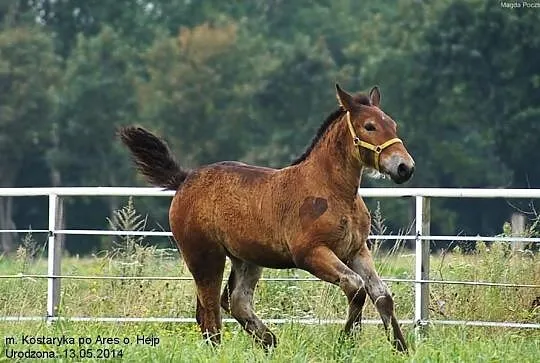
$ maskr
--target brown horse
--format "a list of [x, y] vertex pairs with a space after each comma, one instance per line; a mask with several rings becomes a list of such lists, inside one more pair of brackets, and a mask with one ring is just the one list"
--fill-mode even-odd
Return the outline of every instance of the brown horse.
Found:
[[[363, 201], [357, 194], [363, 169], [370, 168], [390, 176], [395, 183], [404, 183], [413, 173], [415, 163], [396, 134], [396, 123], [379, 108], [381, 95], [375, 86], [368, 95], [350, 95], [336, 85], [340, 107], [323, 123], [309, 148], [287, 168], [279, 169], [254, 166], [232, 161], [219, 162], [192, 170], [183, 169], [176, 163], [167, 146], [162, 140], [141, 128], [129, 126], [118, 131], [122, 141], [130, 149], [139, 170], [154, 185], [177, 191], [170, 206], [169, 217], [172, 233], [197, 286], [196, 319], [205, 338], [215, 343], [220, 343], [221, 308], [234, 316], [244, 329], [267, 349], [277, 343], [275, 336], [253, 311], [253, 294], [263, 268], [301, 268], [321, 279], [339, 286], [348, 298], [349, 310], [344, 330], [348, 333], [354, 326], [359, 326], [367, 293], [380, 314], [386, 331], [390, 325], [394, 335], [394, 346], [404, 352], [407, 347], [394, 312], [393, 300], [386, 285], [377, 274], [366, 242], [370, 229], [370, 215]], [[220, 294], [226, 257], [230, 257], [232, 269], [224, 291]]]

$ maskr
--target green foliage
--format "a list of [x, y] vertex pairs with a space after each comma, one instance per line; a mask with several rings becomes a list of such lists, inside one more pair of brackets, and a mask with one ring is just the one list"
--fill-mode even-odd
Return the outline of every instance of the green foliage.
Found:
[[[103, 3], [99, 1], [75, 0], [64, 1], [52, 0], [28, 1], [35, 15], [55, 36], [57, 52], [65, 58], [70, 56], [77, 43], [77, 38], [81, 35], [85, 37], [94, 37], [108, 27], [112, 28], [115, 32], [122, 35], [122, 39], [132, 45], [146, 46], [154, 37], [160, 20], [156, 8], [143, 1], [119, 0], [108, 3]], [[152, 4], [160, 3], [157, 1]]]
[[59, 64], [53, 50], [51, 38], [38, 27], [16, 27], [0, 31], [0, 83], [2, 87], [2, 95], [0, 99], [0, 167], [2, 171], [0, 175], [0, 186], [12, 186], [19, 170], [25, 154], [37, 148], [43, 149], [48, 140], [54, 101], [51, 91], [58, 81]]
[[[337, 68], [331, 56], [325, 41], [314, 41], [308, 37], [297, 36], [298, 40], [296, 44], [277, 43], [279, 51], [283, 52], [284, 56], [280, 58], [273, 70], [268, 74], [268, 78], [254, 96], [258, 124], [260, 128], [258, 132], [261, 137], [256, 139], [256, 146], [247, 156], [250, 161], [278, 167], [286, 165], [302, 152], [328, 114], [337, 108], [332, 84], [338, 76]], [[262, 138], [269, 133], [271, 138]]]
[[[139, 105], [142, 119], [155, 129], [166, 135], [175, 149], [179, 151], [184, 165], [193, 166], [220, 160], [225, 155], [232, 159], [241, 157], [246, 147], [245, 132], [249, 116], [243, 107], [252, 91], [246, 79], [242, 80], [242, 74], [249, 75], [251, 64], [240, 62], [241, 57], [248, 51], [238, 38], [238, 26], [234, 23], [216, 27], [203, 24], [192, 29], [182, 28], [177, 37], [158, 39], [144, 55], [147, 76], [139, 81], [138, 89]], [[232, 73], [240, 76], [232, 78]]]
[[[534, 305], [536, 297], [534, 289], [526, 288], [503, 288], [495, 286], [463, 286], [433, 285], [430, 289], [432, 299], [430, 308], [443, 319], [454, 319], [457, 315], [467, 320], [485, 319], [486, 315], [492, 320], [505, 316], [504, 320], [539, 322], [540, 318], [539, 311]], [[446, 255], [432, 268], [438, 272], [431, 278], [449, 280], [462, 280], [482, 282], [493, 282], [515, 284], [535, 284], [540, 279], [540, 272], [537, 254], [514, 253], [509, 243], [503, 242], [496, 242], [488, 245], [482, 242], [477, 242], [473, 256], [463, 257], [461, 250], [457, 247], [452, 254]], [[487, 310], [483, 308], [489, 306]]]
[[[253, 344], [251, 339], [238, 326], [225, 324], [222, 345], [214, 348], [202, 342], [198, 331], [194, 326], [177, 324], [144, 324], [128, 323], [122, 324], [100, 323], [82, 323], [68, 322], [51, 325], [44, 323], [19, 323], [5, 323], [5, 335], [19, 337], [30, 332], [36, 336], [75, 337], [89, 337], [95, 341], [98, 336], [136, 339], [137, 335], [155, 336], [160, 338], [160, 344], [156, 346], [137, 344], [114, 344], [66, 345], [58, 348], [49, 347], [61, 354], [64, 349], [73, 348], [77, 350], [89, 348], [95, 353], [100, 348], [123, 349], [123, 358], [113, 361], [132, 362], [179, 362], [183, 363], [228, 362], [369, 362], [377, 363], [400, 362], [514, 362], [534, 363], [539, 347], [537, 332], [522, 333], [511, 330], [464, 327], [433, 327], [430, 337], [413, 349], [409, 355], [401, 355], [393, 352], [380, 327], [368, 326], [360, 333], [350, 339], [340, 340], [338, 326], [299, 326], [295, 324], [280, 325], [273, 329], [278, 331], [279, 347], [269, 354]], [[102, 362], [104, 359], [86, 358], [84, 362]], [[11, 347], [18, 349], [25, 349], [21, 343]], [[0, 349], [5, 349], [2, 341]], [[46, 350], [45, 346], [39, 350]]]
[[[132, 197], [130, 197], [127, 204], [120, 209], [113, 212], [113, 217], [108, 219], [111, 229], [115, 231], [136, 231], [134, 232], [144, 231], [146, 226], [147, 220], [146, 218], [138, 214], [135, 208]], [[121, 237], [120, 241], [113, 241], [115, 255], [121, 259], [125, 259], [133, 256], [138, 248], [144, 248], [144, 236], [138, 236], [126, 235]]]
[[[8, 279], [4, 279], [0, 285], [0, 310], [4, 316], [22, 316], [26, 311], [45, 308], [47, 283], [45, 279], [38, 280], [31, 278], [12, 278]], [[0, 275], [9, 274], [41, 274], [46, 275], [47, 271], [47, 266], [44, 259], [44, 250], [39, 248], [36, 241], [30, 232], [24, 236], [13, 257], [8, 257], [4, 256], [0, 257]], [[39, 303], [35, 298], [42, 299]], [[16, 305], [13, 301], [17, 301]]]
[[[192, 316], [194, 312], [194, 287], [192, 282], [183, 280], [150, 280], [145, 276], [158, 276], [190, 278], [187, 266], [179, 259], [176, 251], [146, 246], [140, 237], [124, 237], [111, 247], [90, 258], [64, 258], [62, 262], [62, 274], [131, 277], [135, 279], [89, 280], [67, 279], [62, 281], [62, 296], [61, 311], [64, 316], [114, 315], [127, 316]], [[430, 284], [430, 307], [432, 319], [540, 322], [539, 310], [535, 304], [536, 296], [534, 289], [517, 287]], [[458, 248], [431, 258], [431, 279], [490, 282], [516, 284], [536, 284], [540, 279], [539, 253], [513, 252], [508, 243], [487, 244], [480, 242], [472, 253], [464, 253]], [[256, 309], [262, 318], [286, 318], [341, 319], [346, 315], [346, 300], [338, 287], [319, 281], [297, 281], [279, 282], [262, 280], [258, 285], [255, 296]], [[9, 279], [7, 285], [13, 291], [5, 295], [5, 305], [0, 304], [0, 315], [19, 314], [19, 306], [25, 306], [20, 314], [35, 315], [39, 313], [46, 295], [46, 281], [42, 279], [25, 279]], [[388, 253], [375, 255], [375, 263], [381, 276], [410, 279], [414, 278], [414, 256], [395, 249]], [[19, 248], [16, 259], [0, 259], [0, 274], [33, 273], [46, 274], [46, 260], [42, 257], [32, 259], [33, 243], [28, 237], [25, 247]], [[397, 314], [402, 319], [413, 319], [414, 288], [412, 284], [391, 283]], [[129, 201], [115, 216], [111, 223], [115, 230], [143, 230], [145, 221]], [[312, 277], [307, 272], [299, 270], [269, 270], [264, 271], [264, 277]], [[378, 319], [378, 315], [372, 304], [368, 302], [364, 312], [365, 319]], [[10, 297], [20, 299], [20, 304], [8, 303]], [[31, 294], [23, 293], [23, 289], [35, 292]]]
[[[379, 19], [377, 30], [367, 34], [373, 36], [372, 44], [379, 44], [366, 51], [375, 54], [376, 62], [368, 68], [369, 79], [380, 83], [383, 90], [390, 89], [384, 100], [384, 107], [396, 116], [403, 136], [418, 165], [411, 186], [458, 187], [497, 187], [537, 185], [536, 166], [524, 161], [538, 145], [529, 135], [535, 135], [535, 106], [538, 102], [533, 80], [539, 72], [537, 55], [538, 41], [530, 36], [538, 22], [531, 21], [532, 12], [512, 12], [487, 2], [473, 1], [446, 1], [429, 4], [413, 1], [401, 1], [396, 15]], [[433, 206], [432, 222], [436, 233], [446, 234], [461, 231], [468, 233], [494, 233], [498, 224], [508, 216], [502, 215], [503, 205], [493, 202], [482, 203], [438, 200]]]
[[[502, 237], [516, 237], [531, 238], [535, 238], [540, 236], [540, 214], [534, 209], [534, 205], [531, 204], [533, 208], [532, 212], [529, 213], [529, 217], [527, 222], [523, 231], [519, 233], [512, 231], [512, 224], [509, 222], [505, 222], [503, 225], [502, 232], [497, 236]], [[532, 254], [533, 251], [540, 251], [540, 245], [534, 242], [524, 243], [522, 252], [524, 252], [527, 254]]]
[[[260, 0], [245, 2], [158, 0], [154, 2], [119, 0], [112, 3], [81, 0], [63, 1], [0, 1], [0, 82], [3, 88], [0, 102], [0, 182], [3, 186], [52, 184], [57, 185], [132, 185], [140, 182], [114, 134], [117, 126], [139, 122], [166, 137], [182, 164], [194, 167], [214, 161], [235, 159], [282, 168], [302, 152], [325, 117], [336, 108], [333, 85], [337, 80], [349, 90], [365, 90], [375, 83], [382, 87], [384, 109], [398, 121], [399, 132], [416, 161], [416, 175], [407, 186], [430, 187], [537, 187], [540, 179], [539, 164], [529, 162], [539, 146], [538, 127], [540, 97], [539, 24], [536, 11], [514, 11], [480, 0], [419, 1], [415, 0], [271, 1]], [[435, 200], [432, 205], [432, 232], [441, 234], [461, 232], [494, 234], [509, 212], [501, 201], [479, 201]], [[411, 220], [409, 201], [382, 201], [389, 231], [404, 230]], [[101, 203], [87, 204], [96, 216], [115, 209], [115, 200], [108, 205]], [[22, 227], [30, 223], [27, 211], [17, 211], [16, 225]], [[46, 166], [35, 170], [34, 176], [20, 170], [27, 163]], [[365, 180], [363, 186], [391, 186], [390, 182]], [[157, 218], [165, 220], [165, 207], [158, 207]]]
[[[412, 347], [411, 356], [394, 355], [382, 328], [366, 325], [350, 338], [340, 336], [342, 325], [307, 326], [296, 323], [270, 326], [278, 337], [280, 344], [268, 357], [237, 324], [224, 324], [223, 344], [215, 350], [203, 344], [196, 324], [127, 324], [63, 322], [49, 326], [44, 323], [2, 322], [4, 335], [33, 334], [51, 336], [95, 336], [99, 334], [113, 336], [158, 335], [161, 340], [160, 346], [150, 348], [135, 344], [123, 346], [130, 360], [160, 360], [170, 356], [191, 361], [215, 359], [216, 355], [228, 360], [270, 361], [340, 361], [344, 359], [352, 361], [398, 361], [438, 359], [442, 361], [474, 361], [481, 358], [504, 361], [530, 361], [536, 354], [540, 337], [537, 331], [494, 328], [431, 326], [428, 337]], [[195, 292], [191, 281], [137, 280], [133, 281], [75, 280], [62, 280], [62, 316], [193, 317], [195, 312]], [[433, 319], [456, 320], [462, 319], [503, 321], [540, 322], [539, 308], [532, 305], [536, 295], [533, 289], [512, 289], [497, 287], [464, 286], [431, 284], [430, 315]], [[256, 291], [255, 309], [262, 318], [306, 318], [343, 319], [346, 314], [346, 299], [337, 287], [321, 282], [281, 282], [261, 281]], [[536, 283], [540, 277], [538, 255], [533, 258], [510, 254], [506, 246], [501, 244], [488, 247], [480, 242], [475, 254], [450, 253], [443, 257], [432, 257], [431, 265], [435, 271], [430, 278], [518, 283]], [[38, 315], [43, 312], [46, 295], [46, 279], [12, 279], [0, 286], [0, 315]], [[68, 257], [63, 260], [63, 275], [113, 275], [119, 272], [113, 264], [121, 258], [106, 254], [89, 258]], [[140, 274], [131, 276], [190, 276], [185, 266], [178, 258], [169, 259], [155, 253], [142, 262]], [[412, 319], [414, 293], [412, 285], [393, 283], [392, 287], [399, 319]], [[46, 261], [42, 259], [28, 261], [22, 271], [24, 257], [21, 252], [19, 260], [0, 259], [0, 274], [14, 274], [20, 272], [46, 274]], [[398, 271], [405, 269], [409, 277], [414, 276], [411, 256], [394, 255], [384, 276], [400, 276]], [[266, 270], [264, 277], [307, 277], [303, 272]], [[363, 314], [368, 319], [380, 319], [369, 300]], [[404, 325], [405, 334], [413, 341], [413, 326]]]
[[69, 172], [67, 183], [82, 185], [116, 185], [127, 181], [127, 174], [132, 172], [121, 155], [121, 148], [115, 136], [117, 125], [132, 123], [136, 119], [137, 111], [136, 97], [134, 89], [135, 75], [133, 60], [136, 56], [135, 52], [112, 28], [106, 27], [94, 37], [79, 35], [77, 45], [67, 62], [62, 85], [58, 92], [59, 106], [55, 128], [59, 145], [50, 151], [50, 163], [59, 169]]
[[[401, 277], [405, 272], [401, 269], [395, 270], [392, 265], [395, 256], [401, 254], [405, 251], [406, 241], [399, 237], [403, 236], [410, 235], [414, 225], [412, 224], [405, 229], [400, 230], [393, 234], [397, 236], [394, 240], [377, 239], [373, 240], [368, 240], [368, 245], [373, 256], [378, 260], [377, 265], [377, 271], [381, 274], [385, 274], [391, 270], [399, 276]], [[371, 214], [371, 235], [386, 235], [390, 234], [386, 219], [383, 214], [381, 204], [378, 200], [374, 209]]]

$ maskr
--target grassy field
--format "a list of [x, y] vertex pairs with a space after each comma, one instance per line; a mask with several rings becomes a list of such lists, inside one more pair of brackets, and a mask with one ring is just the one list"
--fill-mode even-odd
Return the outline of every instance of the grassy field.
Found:
[[[423, 341], [415, 341], [412, 326], [403, 326], [411, 347], [409, 356], [394, 353], [380, 326], [366, 325], [350, 339], [340, 336], [341, 325], [307, 326], [294, 323], [270, 326], [279, 339], [279, 346], [268, 354], [256, 346], [237, 324], [225, 324], [222, 346], [214, 349], [201, 341], [198, 329], [194, 324], [162, 323], [141, 324], [119, 323], [60, 322], [50, 325], [40, 322], [0, 322], [1, 361], [9, 361], [9, 349], [54, 352], [57, 361], [94, 361], [101, 357], [120, 361], [229, 362], [237, 361], [304, 362], [365, 362], [413, 361], [418, 362], [532, 362], [540, 360], [540, 330], [512, 329], [433, 325]], [[192, 281], [116, 280], [70, 280], [62, 280], [62, 300], [59, 312], [61, 316], [138, 317], [194, 317], [194, 290]], [[433, 319], [454, 320], [484, 320], [540, 323], [539, 289], [446, 285], [431, 285], [430, 313]], [[511, 253], [506, 244], [486, 245], [480, 242], [475, 253], [465, 255], [458, 251], [431, 258], [431, 279], [488, 281], [537, 284], [540, 280], [540, 256], [530, 253]], [[343, 319], [346, 314], [346, 301], [338, 288], [322, 282], [283, 282], [261, 281], [256, 292], [256, 310], [262, 318], [304, 318]], [[190, 275], [175, 251], [141, 247], [135, 243], [128, 243], [124, 248], [85, 258], [65, 257], [62, 262], [62, 275], [179, 276]], [[34, 278], [0, 280], [0, 316], [44, 316], [46, 297], [46, 280]], [[19, 250], [16, 257], [0, 257], [0, 275], [23, 273], [28, 274], [46, 274], [46, 260], [33, 256], [28, 246]], [[375, 261], [382, 277], [413, 278], [414, 255], [402, 250], [391, 254], [379, 253]], [[405, 283], [388, 283], [394, 294], [399, 319], [413, 319], [413, 286]], [[303, 272], [296, 270], [266, 270], [264, 276], [309, 276]], [[379, 319], [372, 304], [367, 303], [364, 315], [366, 319]], [[32, 340], [36, 336], [67, 338], [60, 342]]]

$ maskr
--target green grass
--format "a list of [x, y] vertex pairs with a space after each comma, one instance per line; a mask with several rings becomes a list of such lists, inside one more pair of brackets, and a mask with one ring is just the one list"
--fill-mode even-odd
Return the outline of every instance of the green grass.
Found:
[[[414, 361], [419, 362], [533, 362], [537, 360], [540, 349], [540, 334], [532, 332], [498, 329], [451, 327], [433, 327], [428, 338], [414, 347], [409, 355], [395, 353], [387, 342], [381, 329], [373, 326], [368, 326], [351, 339], [340, 339], [339, 326], [305, 326], [290, 324], [272, 327], [279, 339], [279, 346], [268, 354], [253, 344], [252, 340], [235, 325], [227, 324], [224, 330], [222, 345], [214, 349], [201, 341], [198, 331], [192, 325], [164, 324], [106, 324], [84, 323], [62, 323], [49, 326], [45, 324], [3, 323], [3, 335], [20, 338], [22, 334], [74, 337], [76, 342], [74, 345], [67, 344], [59, 347], [42, 345], [31, 346], [36, 350], [47, 351], [52, 350], [63, 356], [65, 349], [73, 349], [77, 352], [90, 348], [94, 354], [98, 354], [98, 349], [122, 350], [123, 357], [117, 361], [130, 362], [317, 362], [387, 362], [391, 361], [400, 362]], [[123, 339], [127, 336], [132, 342], [127, 345], [123, 343], [106, 345], [94, 344], [78, 344], [79, 337], [91, 337], [94, 341], [98, 335]], [[136, 335], [143, 335], [159, 337], [159, 346], [144, 345], [135, 343]], [[29, 349], [21, 344], [13, 346], [22, 349]], [[83, 359], [84, 363], [98, 359]]]
[[[124, 323], [95, 323], [63, 321], [49, 325], [42, 322], [8, 323], [0, 321], [0, 337], [2, 346], [0, 361], [5, 360], [6, 337], [15, 337], [19, 343], [11, 348], [56, 352], [59, 356], [67, 349], [91, 349], [94, 355], [102, 348], [122, 350], [123, 356], [119, 361], [231, 362], [236, 361], [257, 362], [261, 361], [284, 362], [365, 362], [411, 361], [418, 362], [532, 362], [540, 359], [540, 330], [527, 330], [433, 325], [425, 339], [416, 343], [411, 325], [403, 327], [412, 350], [408, 356], [393, 352], [380, 326], [367, 325], [351, 339], [340, 337], [340, 325], [304, 326], [296, 323], [270, 326], [280, 341], [278, 347], [268, 354], [256, 346], [237, 324], [225, 324], [221, 346], [213, 349], [202, 341], [197, 326], [193, 324], [158, 323], [146, 324]], [[62, 280], [62, 298], [59, 312], [61, 316], [138, 317], [194, 317], [194, 290], [192, 281], [155, 281], [73, 280]], [[534, 302], [540, 294], [539, 289], [446, 285], [431, 285], [430, 314], [433, 319], [506, 321], [540, 323], [540, 309]], [[431, 258], [431, 279], [487, 281], [538, 284], [540, 280], [540, 257], [534, 254], [512, 253], [505, 244], [494, 244], [489, 248], [480, 242], [475, 253], [468, 255], [457, 252]], [[281, 282], [261, 281], [256, 292], [256, 312], [263, 318], [345, 318], [347, 302], [337, 287], [321, 282]], [[128, 252], [105, 253], [87, 258], [63, 257], [62, 275], [179, 276], [190, 276], [177, 254], [132, 244]], [[0, 280], [0, 316], [43, 316], [45, 311], [46, 279], [22, 278]], [[380, 254], [376, 259], [377, 268], [382, 276], [413, 278], [414, 256], [404, 250], [390, 255]], [[31, 258], [23, 247], [14, 258], [0, 257], [0, 275], [23, 273], [28, 274], [46, 274], [46, 261], [42, 258]], [[413, 286], [405, 283], [388, 283], [395, 296], [398, 319], [413, 319]], [[20, 341], [23, 334], [35, 336], [73, 337], [77, 343], [57, 347], [45, 344], [27, 345]], [[310, 276], [299, 270], [266, 270], [264, 276]], [[158, 347], [133, 343], [137, 335], [158, 336], [160, 341]], [[101, 345], [94, 342], [99, 337], [130, 338], [130, 343]], [[379, 319], [372, 304], [367, 302], [364, 316], [368, 319]], [[78, 337], [89, 337], [93, 344], [78, 344]], [[85, 358], [77, 361], [89, 362], [96, 359]]]

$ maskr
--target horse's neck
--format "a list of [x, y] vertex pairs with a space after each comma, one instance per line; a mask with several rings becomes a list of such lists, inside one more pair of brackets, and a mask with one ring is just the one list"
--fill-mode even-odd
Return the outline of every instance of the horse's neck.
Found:
[[349, 199], [353, 200], [356, 196], [360, 182], [363, 167], [361, 163], [357, 158], [358, 153], [352, 141], [352, 137], [349, 132], [343, 120], [336, 120], [334, 125], [332, 125], [323, 138], [319, 141], [310, 154], [307, 159], [304, 167], [308, 170], [309, 176], [321, 182], [321, 186], [329, 189], [328, 191], [333, 194], [342, 199]]

